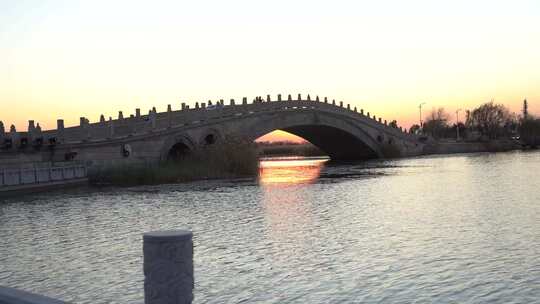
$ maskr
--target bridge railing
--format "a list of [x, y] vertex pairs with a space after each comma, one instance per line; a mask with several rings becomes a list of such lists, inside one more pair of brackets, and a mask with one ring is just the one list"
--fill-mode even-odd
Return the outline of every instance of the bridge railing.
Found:
[[83, 116], [79, 126], [64, 128], [63, 120], [59, 119], [57, 129], [45, 131], [33, 127], [34, 122], [30, 120], [28, 132], [16, 132], [13, 127], [9, 133], [5, 133], [3, 125], [0, 121], [0, 152], [5, 151], [23, 150], [29, 147], [39, 148], [44, 145], [53, 147], [60, 143], [74, 143], [100, 141], [105, 141], [115, 138], [133, 136], [139, 134], [145, 134], [157, 130], [177, 127], [204, 122], [203, 121], [231, 118], [248, 114], [252, 114], [269, 111], [285, 111], [299, 109], [314, 109], [346, 115], [354, 119], [361, 119], [364, 123], [384, 129], [394, 135], [410, 138], [415, 137], [407, 133], [401, 128], [390, 127], [387, 121], [376, 117], [370, 113], [347, 104], [326, 98], [312, 97], [308, 96], [304, 100], [300, 94], [294, 99], [290, 94], [286, 97], [278, 95], [277, 100], [272, 100], [267, 94], [266, 99], [258, 97], [250, 104], [245, 97], [241, 102], [230, 101], [227, 105], [224, 101], [219, 101], [210, 107], [205, 103], [197, 103], [195, 107], [191, 109], [187, 104], [182, 104], [182, 109], [173, 111], [170, 104], [167, 111], [158, 113], [154, 108], [142, 116], [138, 108], [136, 114], [125, 118], [121, 114], [117, 120], [110, 118], [107, 122], [103, 117], [99, 122], [91, 123]]

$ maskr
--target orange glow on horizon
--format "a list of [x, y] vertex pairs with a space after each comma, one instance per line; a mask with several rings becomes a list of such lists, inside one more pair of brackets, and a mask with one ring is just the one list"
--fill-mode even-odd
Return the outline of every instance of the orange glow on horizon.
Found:
[[303, 143], [307, 142], [304, 138], [296, 136], [296, 135], [280, 130], [276, 130], [274, 131], [256, 139], [256, 142], [286, 142]]

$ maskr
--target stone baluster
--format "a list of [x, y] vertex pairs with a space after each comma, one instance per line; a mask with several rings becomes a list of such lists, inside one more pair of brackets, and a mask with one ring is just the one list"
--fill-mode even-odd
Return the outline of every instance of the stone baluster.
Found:
[[282, 100], [282, 95], [280, 94], [278, 94], [277, 97], [278, 102], [281, 102]]
[[3, 142], [5, 135], [5, 129], [4, 125], [2, 121], [0, 121], [0, 144], [3, 144]]
[[64, 120], [62, 119], [57, 119], [57, 128], [56, 133], [57, 131], [56, 137], [57, 135], [57, 142], [63, 142], [64, 140]]
[[156, 112], [152, 111], [149, 114], [149, 119], [151, 124], [151, 128], [154, 129], [156, 128]]
[[297, 100], [300, 101], [302, 100], [301, 95], [302, 94], [298, 94], [298, 96]]
[[292, 97], [291, 94], [288, 94], [288, 99], [286, 100], [291, 101], [292, 101]]
[[34, 131], [35, 127], [35, 125], [34, 120], [29, 120], [28, 123], [28, 132], [30, 133]]
[[310, 95], [308, 93], [307, 97], [307, 101], [311, 101]]
[[34, 137], [35, 137], [35, 124], [34, 120], [29, 120], [28, 123], [27, 133], [29, 138], [29, 141], [32, 142]]
[[10, 127], [9, 137], [11, 138], [12, 142], [12, 146], [14, 149], [19, 142], [20, 135], [17, 131], [15, 125], [12, 124]]
[[144, 259], [143, 263], [145, 304], [190, 304], [193, 300], [194, 278], [192, 233], [188, 231], [178, 230], [173, 231], [160, 231], [145, 233], [143, 236], [143, 253]]
[[112, 117], [109, 117], [109, 137], [110, 139], [114, 138], [115, 133], [114, 126], [114, 120], [113, 122]]

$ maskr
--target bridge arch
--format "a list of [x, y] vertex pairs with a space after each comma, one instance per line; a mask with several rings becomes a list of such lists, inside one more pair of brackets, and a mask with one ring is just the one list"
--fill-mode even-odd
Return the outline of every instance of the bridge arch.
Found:
[[336, 117], [334, 114], [306, 112], [291, 112], [284, 115], [283, 114], [278, 117], [269, 117], [257, 119], [256, 123], [250, 125], [246, 131], [249, 140], [254, 140], [275, 130], [282, 130], [303, 138], [319, 148], [333, 159], [342, 160], [351, 160], [377, 158], [383, 156], [380, 144], [370, 135], [368, 131], [342, 117]]
[[168, 137], [165, 141], [162, 147], [160, 154], [160, 158], [162, 161], [167, 160], [177, 160], [187, 155], [195, 149], [196, 147], [195, 143], [189, 135], [185, 134], [181, 134]]

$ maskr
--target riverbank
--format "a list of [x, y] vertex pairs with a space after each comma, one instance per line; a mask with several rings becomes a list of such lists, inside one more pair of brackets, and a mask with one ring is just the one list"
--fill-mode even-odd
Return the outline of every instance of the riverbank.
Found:
[[503, 152], [523, 149], [520, 142], [511, 140], [492, 140], [494, 141], [478, 142], [469, 142], [447, 141], [439, 141], [426, 144], [424, 150], [424, 154], [428, 155], [431, 154], [454, 154], [465, 153], [488, 152]]

